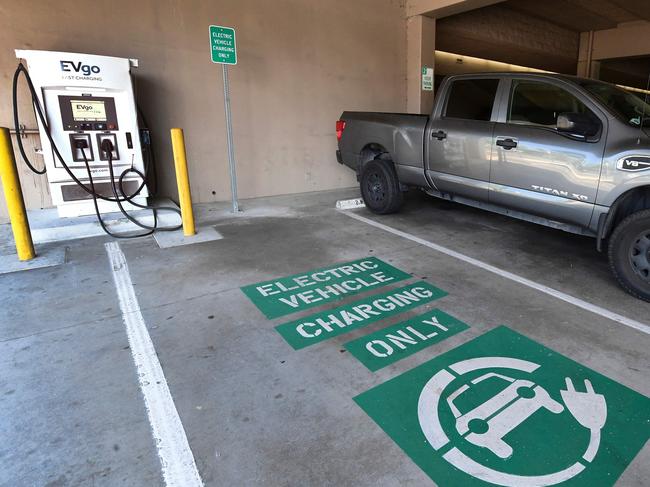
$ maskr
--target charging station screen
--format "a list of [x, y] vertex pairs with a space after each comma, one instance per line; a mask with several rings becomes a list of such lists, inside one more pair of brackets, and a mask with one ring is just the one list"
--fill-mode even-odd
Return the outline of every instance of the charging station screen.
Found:
[[81, 100], [70, 100], [72, 111], [73, 121], [106, 121], [107, 119], [106, 115], [105, 102], [103, 101]]

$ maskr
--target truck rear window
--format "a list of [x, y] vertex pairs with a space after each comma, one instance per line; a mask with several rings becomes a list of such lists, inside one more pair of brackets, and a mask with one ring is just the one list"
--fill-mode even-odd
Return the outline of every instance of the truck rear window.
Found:
[[456, 118], [472, 120], [489, 121], [491, 117], [492, 110], [499, 81], [498, 79], [465, 79], [453, 81], [451, 86], [444, 116], [451, 118]]

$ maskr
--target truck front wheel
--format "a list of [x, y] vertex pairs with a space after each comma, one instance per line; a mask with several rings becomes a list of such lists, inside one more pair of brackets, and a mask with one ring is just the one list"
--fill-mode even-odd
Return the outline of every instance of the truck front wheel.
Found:
[[627, 292], [642, 300], [650, 301], [650, 210], [644, 210], [633, 214], [624, 219], [615, 229], [610, 239], [608, 254], [611, 269], [621, 285]]
[[393, 165], [391, 161], [379, 159], [374, 159], [366, 164], [362, 170], [360, 181], [361, 193], [366, 207], [374, 213], [379, 214], [387, 214], [395, 212], [401, 207], [403, 201], [403, 197], [398, 178]]

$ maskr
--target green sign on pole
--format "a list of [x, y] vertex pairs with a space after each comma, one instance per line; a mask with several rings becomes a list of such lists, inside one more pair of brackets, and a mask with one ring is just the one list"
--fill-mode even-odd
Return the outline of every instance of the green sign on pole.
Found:
[[210, 25], [209, 27], [211, 47], [211, 57], [213, 63], [234, 65], [237, 64], [237, 55], [236, 48], [235, 29], [228, 27]]
[[338, 264], [286, 277], [245, 286], [240, 288], [266, 316], [270, 319], [317, 306], [412, 277], [408, 274], [390, 265], [375, 257], [368, 257], [352, 261]]
[[650, 437], [650, 399], [505, 327], [499, 327], [356, 397], [355, 401], [405, 452], [428, 475], [439, 485], [532, 487], [557, 485], [570, 486], [612, 486]]
[[440, 342], [470, 327], [466, 324], [440, 310], [435, 309], [406, 321], [382, 329], [346, 343], [344, 347], [370, 370], [375, 371], [380, 369], [429, 346]]
[[370, 296], [349, 304], [332, 309], [323, 311], [291, 322], [279, 325], [275, 328], [294, 349], [301, 349], [332, 337], [337, 336], [411, 309], [444, 296], [446, 292], [424, 281], [420, 281], [413, 284], [382, 293]]

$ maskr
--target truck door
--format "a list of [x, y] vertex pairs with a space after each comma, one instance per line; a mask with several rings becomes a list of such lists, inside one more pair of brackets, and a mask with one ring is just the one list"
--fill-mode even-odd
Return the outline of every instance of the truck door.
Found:
[[487, 201], [488, 197], [490, 168], [494, 125], [497, 113], [494, 103], [500, 79], [493, 77], [472, 77], [451, 80], [441, 91], [447, 95], [445, 100], [440, 100], [426, 134], [428, 140], [427, 173], [439, 191], [468, 197], [477, 200]]
[[[600, 110], [585, 96], [566, 82], [552, 78], [528, 79], [514, 77], [501, 88], [507, 93], [500, 97], [503, 101], [495, 127], [491, 169], [490, 202], [496, 204], [564, 223], [587, 227], [591, 219], [595, 202], [606, 138], [607, 120]], [[579, 113], [587, 116], [601, 127], [598, 135], [589, 138], [557, 131], [557, 117], [562, 113]]]

